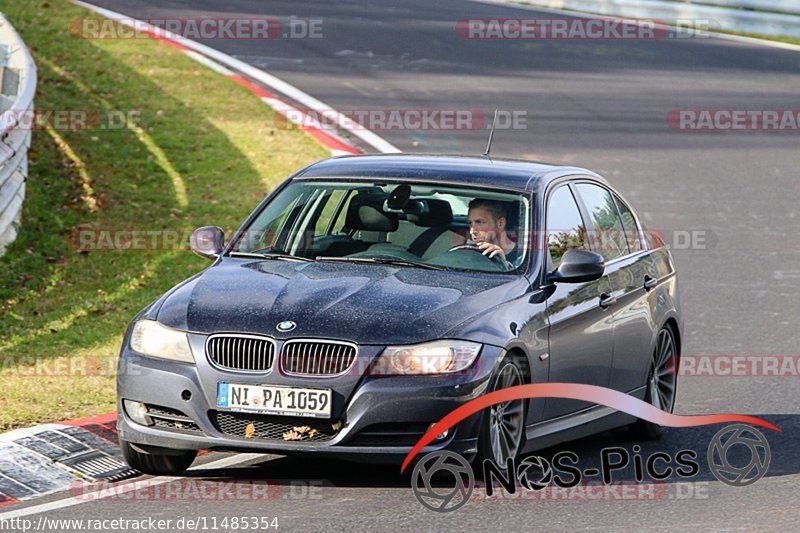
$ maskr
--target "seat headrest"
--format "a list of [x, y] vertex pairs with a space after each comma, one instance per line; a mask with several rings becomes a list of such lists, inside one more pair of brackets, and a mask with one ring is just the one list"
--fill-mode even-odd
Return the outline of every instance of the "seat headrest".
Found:
[[358, 194], [352, 198], [348, 207], [345, 224], [348, 229], [387, 232], [397, 231], [399, 224], [397, 216], [385, 212], [381, 209], [386, 196], [382, 196], [367, 194]]
[[426, 199], [415, 201], [418, 205], [414, 207], [414, 212], [407, 213], [407, 219], [413, 222], [419, 226], [429, 227], [438, 226], [446, 226], [451, 224], [453, 220], [453, 214], [451, 206], [446, 200]]
[[519, 227], [520, 203], [516, 201], [506, 202], [505, 204], [507, 216], [506, 217], [506, 227], [507, 231], [516, 231]]

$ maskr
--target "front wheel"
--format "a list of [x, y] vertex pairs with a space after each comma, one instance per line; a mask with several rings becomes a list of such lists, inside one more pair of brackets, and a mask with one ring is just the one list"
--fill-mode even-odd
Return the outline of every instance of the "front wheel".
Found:
[[179, 451], [167, 450], [169, 453], [158, 453], [154, 451], [145, 451], [145, 449], [123, 440], [120, 440], [120, 445], [123, 456], [128, 465], [132, 468], [144, 474], [172, 476], [181, 474], [186, 471], [195, 459], [197, 454], [196, 450]]
[[[666, 326], [659, 331], [654, 352], [652, 358], [648, 377], [645, 401], [657, 408], [671, 414], [674, 408], [676, 392], [678, 361], [677, 347], [671, 327]], [[664, 427], [645, 420], [640, 419], [629, 427], [636, 436], [651, 440], [659, 439], [664, 433]]]
[[[522, 449], [525, 437], [525, 400], [514, 400], [493, 405], [484, 411], [478, 443], [478, 454], [476, 458], [476, 465], [482, 465], [484, 459], [489, 459], [502, 469], [506, 468], [507, 460], [512, 459], [516, 461]], [[512, 356], [504, 359], [490, 380], [490, 392], [524, 384], [524, 367], [519, 358]]]

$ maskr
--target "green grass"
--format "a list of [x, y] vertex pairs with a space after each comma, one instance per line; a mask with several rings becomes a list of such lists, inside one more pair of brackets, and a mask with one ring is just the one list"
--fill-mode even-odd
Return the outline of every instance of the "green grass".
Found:
[[[273, 111], [243, 88], [162, 43], [152, 40], [89, 40], [70, 35], [70, 24], [79, 18], [95, 16], [64, 1], [28, 2], [0, 0], [0, 7], [32, 50], [38, 69], [37, 110], [136, 111], [134, 125], [120, 129], [34, 130], [21, 232], [0, 262], [0, 430], [100, 413], [114, 410], [115, 386], [114, 364], [125, 327], [134, 314], [176, 283], [209, 265], [182, 246], [144, 250], [80, 252], [70, 241], [77, 228], [175, 230], [187, 235], [193, 228], [207, 223], [234, 229], [274, 185], [300, 167], [329, 154], [299, 131], [275, 126]], [[34, 357], [39, 366], [31, 366], [24, 357]]]

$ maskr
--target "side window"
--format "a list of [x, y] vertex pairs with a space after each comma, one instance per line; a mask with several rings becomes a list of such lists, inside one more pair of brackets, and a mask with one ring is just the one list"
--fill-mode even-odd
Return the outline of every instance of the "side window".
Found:
[[607, 262], [627, 254], [628, 250], [620, 218], [613, 197], [609, 191], [597, 185], [586, 183], [579, 183], [576, 188], [588, 212], [595, 230], [589, 232], [590, 241], [593, 250], [601, 254]]
[[273, 248], [279, 246], [279, 238], [286, 235], [281, 235], [282, 230], [285, 234], [284, 224], [288, 221], [298, 217], [303, 200], [303, 196], [285, 195], [278, 198], [272, 209], [264, 210], [254, 223], [254, 227], [264, 227], [260, 230], [251, 230], [242, 237], [236, 247], [236, 251], [249, 252]]
[[552, 268], [557, 268], [565, 252], [570, 249], [587, 249], [586, 232], [584, 222], [571, 191], [568, 186], [560, 186], [550, 197], [547, 212], [547, 218], [546, 222], [548, 245], [552, 261]]
[[314, 235], [318, 236], [327, 234], [328, 229], [339, 205], [346, 192], [345, 190], [334, 190], [327, 195], [324, 206], [316, 222], [315, 226]]
[[340, 234], [344, 233], [345, 227], [346, 217], [350, 202], [354, 194], [352, 190], [348, 191], [344, 191], [346, 198], [341, 210], [339, 212], [333, 227], [332, 234]]
[[614, 197], [622, 219], [622, 223], [628, 247], [631, 252], [637, 252], [643, 250], [644, 248], [641, 241], [638, 226], [631, 210], [615, 193]]

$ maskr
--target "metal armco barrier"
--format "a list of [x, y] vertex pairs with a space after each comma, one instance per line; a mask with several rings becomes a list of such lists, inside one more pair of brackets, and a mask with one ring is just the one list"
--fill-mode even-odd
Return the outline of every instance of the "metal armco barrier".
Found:
[[556, 9], [567, 9], [618, 17], [622, 17], [659, 20], [671, 24], [681, 20], [689, 22], [700, 20], [713, 21], [711, 29], [776, 37], [800, 38], [800, 1], [794, 0], [617, 0], [522, 0], [527, 5]]
[[34, 109], [33, 101], [37, 81], [36, 68], [30, 53], [20, 37], [6, 18], [0, 13], [0, 255], [4, 254], [8, 245], [16, 238], [21, 220], [22, 205], [25, 197], [25, 183], [28, 172], [28, 161], [27, 154], [31, 143], [32, 117]]

